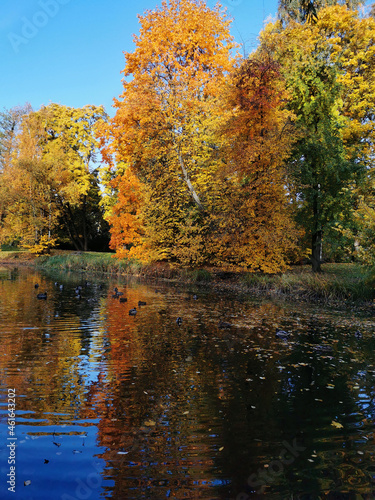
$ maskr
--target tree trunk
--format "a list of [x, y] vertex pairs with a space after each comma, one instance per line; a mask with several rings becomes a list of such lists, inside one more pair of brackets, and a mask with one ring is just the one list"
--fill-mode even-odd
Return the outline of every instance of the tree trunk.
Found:
[[311, 243], [312, 251], [311, 255], [312, 271], [315, 272], [321, 272], [321, 268], [322, 240], [322, 229], [320, 217], [320, 208], [319, 204], [320, 192], [320, 184], [315, 184], [313, 187], [314, 192], [313, 197], [312, 210], [313, 208], [313, 218], [312, 241], [312, 245]]
[[179, 161], [183, 174], [185, 182], [186, 183], [191, 194], [195, 202], [201, 211], [203, 210], [203, 206], [200, 199], [191, 182], [187, 171], [184, 165], [184, 163], [181, 155], [179, 152], [178, 157]]
[[87, 197], [88, 196], [84, 195], [83, 199], [83, 203], [82, 212], [83, 210], [82, 219], [82, 224], [83, 244], [83, 250], [86, 251], [88, 250], [88, 244], [87, 229], [86, 210], [86, 205]]
[[321, 264], [322, 242], [322, 231], [320, 230], [321, 231], [317, 231], [312, 234], [312, 255], [311, 253], [312, 270], [314, 272], [321, 272]]
[[[64, 225], [68, 233], [71, 242], [77, 251], [83, 251], [83, 246], [77, 230], [75, 226], [74, 221], [73, 215], [69, 204], [64, 204], [59, 196], [59, 202], [62, 208], [62, 210], [65, 216], [63, 220]], [[73, 233], [74, 230], [75, 236]]]

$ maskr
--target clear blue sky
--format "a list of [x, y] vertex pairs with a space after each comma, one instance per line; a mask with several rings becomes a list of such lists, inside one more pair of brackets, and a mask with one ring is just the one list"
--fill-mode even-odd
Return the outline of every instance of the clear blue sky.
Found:
[[[160, 0], [0, 0], [0, 110], [29, 102], [35, 110], [52, 102], [74, 107], [81, 107], [87, 104], [104, 105], [108, 113], [113, 117], [112, 99], [122, 92], [121, 73], [125, 65], [123, 51], [130, 52], [134, 50], [132, 35], [139, 32], [137, 14], [143, 14], [145, 10], [152, 9], [161, 4]], [[221, 4], [226, 7], [233, 20], [232, 34], [239, 43], [244, 42], [248, 54], [256, 47], [258, 35], [265, 19], [276, 15], [278, 0], [222, 0]], [[216, 0], [205, 0], [211, 8], [216, 4]]]

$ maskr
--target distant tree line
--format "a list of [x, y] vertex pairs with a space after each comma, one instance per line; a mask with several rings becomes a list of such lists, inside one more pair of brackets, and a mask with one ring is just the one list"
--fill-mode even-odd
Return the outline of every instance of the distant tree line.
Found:
[[[320, 271], [322, 257], [339, 260], [354, 258], [373, 266], [375, 259], [375, 204], [374, 161], [375, 28], [374, 7], [367, 9], [356, 0], [280, 0], [277, 20], [268, 24], [261, 33], [258, 49], [246, 58], [240, 57], [230, 31], [230, 20], [220, 6], [210, 10], [202, 0], [171, 0], [139, 17], [141, 27], [132, 53], [126, 53], [122, 96], [115, 100], [116, 115], [110, 119], [101, 107], [87, 106], [78, 110], [55, 104], [34, 111], [27, 107], [4, 112], [0, 118], [0, 238], [38, 251], [69, 241], [75, 248], [86, 249], [104, 245], [110, 230], [110, 246], [119, 257], [135, 258], [144, 262], [163, 260], [190, 267], [209, 265], [271, 273], [283, 271], [289, 263], [309, 257], [314, 271]], [[98, 168], [100, 150], [102, 162]]]

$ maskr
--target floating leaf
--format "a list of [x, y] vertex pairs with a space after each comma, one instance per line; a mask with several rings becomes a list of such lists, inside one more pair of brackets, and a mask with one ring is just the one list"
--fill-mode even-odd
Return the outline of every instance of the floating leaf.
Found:
[[156, 425], [156, 422], [152, 420], [146, 420], [144, 423], [145, 426], [147, 427], [151, 427]]
[[338, 422], [334, 421], [332, 421], [331, 424], [333, 427], [338, 428], [343, 428], [343, 425]]

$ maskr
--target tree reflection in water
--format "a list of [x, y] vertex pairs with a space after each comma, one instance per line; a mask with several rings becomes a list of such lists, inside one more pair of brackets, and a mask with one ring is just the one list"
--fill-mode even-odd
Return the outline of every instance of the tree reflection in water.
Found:
[[[373, 456], [374, 378], [374, 325], [371, 317], [348, 315], [319, 307], [255, 300], [201, 290], [180, 290], [170, 285], [150, 285], [133, 282], [126, 283], [103, 279], [87, 283], [78, 276], [56, 275], [49, 277], [30, 269], [4, 270], [0, 274], [0, 322], [2, 334], [1, 376], [2, 424], [1, 468], [6, 474], [6, 396], [8, 387], [15, 387], [17, 396], [17, 481], [32, 480], [25, 490], [39, 500], [48, 499], [52, 486], [59, 498], [153, 498], [253, 498], [265, 493], [270, 498], [315, 498], [331, 495], [372, 494], [375, 465]], [[48, 292], [46, 301], [37, 301], [35, 283]], [[276, 327], [293, 333], [286, 339], [275, 337]], [[116, 285], [127, 301], [121, 301], [112, 293]], [[81, 300], [76, 299], [75, 288], [82, 285]], [[137, 316], [129, 316], [129, 310], [137, 306]], [[220, 321], [229, 325], [219, 329]], [[188, 300], [194, 293], [198, 300]]]

